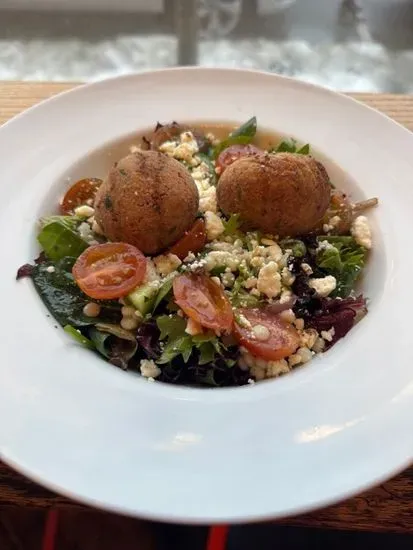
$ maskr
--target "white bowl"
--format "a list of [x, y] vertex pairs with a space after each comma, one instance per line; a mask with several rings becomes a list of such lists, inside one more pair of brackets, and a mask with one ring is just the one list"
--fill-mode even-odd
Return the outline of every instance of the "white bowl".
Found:
[[[348, 98], [314, 86], [268, 74], [245, 71], [206, 69], [177, 69], [129, 76], [81, 87], [47, 101], [12, 120], [0, 129], [1, 180], [0, 231], [2, 238], [1, 290], [2, 294], [0, 389], [1, 418], [0, 435], [2, 459], [33, 479], [63, 494], [112, 511], [158, 519], [191, 522], [236, 522], [296, 514], [343, 499], [393, 475], [412, 461], [413, 376], [410, 319], [413, 306], [411, 236], [413, 209], [413, 136], [390, 119]], [[371, 217], [375, 245], [363, 287], [370, 300], [370, 314], [328, 353], [291, 375], [273, 381], [235, 389], [200, 390], [153, 383], [121, 371], [74, 344], [47, 314], [29, 280], [15, 281], [16, 268], [36, 256], [36, 219], [51, 209], [67, 184], [67, 177], [100, 176], [131, 141], [133, 133], [161, 121], [243, 121], [255, 113], [261, 126], [311, 143], [326, 161], [333, 180], [358, 196], [380, 196], [380, 206]]]

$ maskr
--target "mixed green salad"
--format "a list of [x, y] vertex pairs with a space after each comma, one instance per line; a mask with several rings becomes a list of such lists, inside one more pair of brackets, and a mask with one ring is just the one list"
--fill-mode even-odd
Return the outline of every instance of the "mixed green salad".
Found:
[[[377, 204], [376, 198], [355, 204], [330, 182], [328, 207], [311, 231], [303, 235], [281, 236], [246, 226], [239, 212], [226, 213], [221, 210], [217, 193], [222, 176], [229, 167], [247, 157], [290, 155], [287, 162], [294, 162], [298, 156], [312, 158], [310, 145], [287, 139], [264, 150], [257, 146], [257, 120], [253, 117], [222, 140], [176, 123], [158, 127], [131, 155], [151, 148], [181, 163], [191, 175], [199, 195], [198, 213], [191, 227], [168, 249], [149, 255], [130, 242], [110, 242], [96, 217], [94, 197], [104, 182], [95, 178], [86, 178], [72, 185], [59, 205], [60, 212], [40, 219], [37, 239], [42, 251], [34, 263], [23, 265], [18, 271], [17, 278], [30, 278], [39, 296], [53, 317], [75, 341], [121, 369], [135, 371], [151, 381], [213, 387], [242, 385], [285, 374], [309, 361], [317, 354], [327, 350], [346, 334], [367, 311], [365, 298], [356, 291], [358, 281], [365, 267], [372, 244], [370, 227], [363, 211]], [[107, 207], [114, 207], [109, 196]]]

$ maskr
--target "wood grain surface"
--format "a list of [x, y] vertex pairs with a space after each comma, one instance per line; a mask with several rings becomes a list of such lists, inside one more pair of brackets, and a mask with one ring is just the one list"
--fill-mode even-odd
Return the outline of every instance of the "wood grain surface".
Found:
[[[290, 519], [284, 523], [300, 526], [358, 530], [413, 533], [413, 467], [392, 480], [360, 496], [326, 509], [310, 514]], [[68, 513], [76, 514], [80, 510], [86, 510], [85, 506], [53, 493], [30, 481], [0, 462], [0, 506], [2, 510], [18, 506], [28, 510], [56, 507], [63, 509]], [[76, 85], [65, 83], [42, 83], [0, 82], [0, 124], [33, 105], [60, 92], [68, 90]], [[357, 99], [383, 112], [413, 131], [413, 96], [366, 94], [353, 94]], [[113, 540], [116, 540], [117, 527], [119, 519], [113, 519]], [[7, 529], [7, 520], [0, 521], [0, 533]], [[95, 541], [84, 548], [105, 548]], [[34, 538], [40, 537], [37, 525], [33, 522]], [[102, 523], [109, 522], [108, 515], [102, 514]], [[126, 529], [137, 529], [131, 522]], [[78, 547], [73, 540], [73, 547]], [[125, 523], [132, 521], [124, 519]], [[28, 519], [29, 523], [34, 520]]]

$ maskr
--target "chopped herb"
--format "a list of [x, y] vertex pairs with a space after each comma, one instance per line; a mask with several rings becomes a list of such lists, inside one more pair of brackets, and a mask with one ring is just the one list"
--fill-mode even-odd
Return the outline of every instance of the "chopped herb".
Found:
[[240, 218], [240, 214], [232, 214], [229, 218], [229, 219], [223, 222], [225, 230], [224, 229], [224, 234], [228, 236], [234, 235], [239, 229], [241, 225]]

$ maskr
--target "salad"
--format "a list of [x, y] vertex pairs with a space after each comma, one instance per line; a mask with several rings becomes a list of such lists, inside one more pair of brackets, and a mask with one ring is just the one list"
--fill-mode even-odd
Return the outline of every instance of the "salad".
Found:
[[260, 146], [255, 116], [220, 140], [214, 135], [176, 123], [159, 125], [124, 157], [115, 164], [105, 180], [89, 177], [72, 184], [59, 204], [59, 213], [41, 218], [37, 238], [42, 251], [34, 263], [21, 266], [16, 278], [29, 278], [49, 312], [73, 339], [121, 369], [135, 371], [151, 381], [210, 387], [243, 385], [289, 373], [332, 347], [367, 313], [366, 298], [356, 290], [373, 244], [366, 210], [377, 205], [377, 198], [355, 203], [330, 181], [325, 167], [312, 157], [310, 145], [286, 139], [263, 150]]

